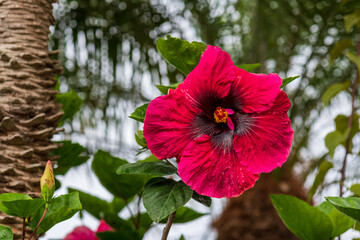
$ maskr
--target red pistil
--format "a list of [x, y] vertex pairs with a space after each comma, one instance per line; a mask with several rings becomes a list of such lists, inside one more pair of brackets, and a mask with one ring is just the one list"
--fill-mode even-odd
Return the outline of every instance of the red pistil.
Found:
[[234, 129], [234, 125], [230, 117], [228, 116], [234, 114], [234, 111], [231, 109], [226, 109], [219, 107], [217, 107], [215, 112], [214, 113], [214, 118], [217, 124], [218, 123], [227, 123], [228, 127], [232, 130]]
[[228, 114], [224, 108], [218, 107], [217, 107], [215, 112], [214, 113], [214, 117], [216, 122], [219, 123], [226, 123], [227, 117], [228, 119]]

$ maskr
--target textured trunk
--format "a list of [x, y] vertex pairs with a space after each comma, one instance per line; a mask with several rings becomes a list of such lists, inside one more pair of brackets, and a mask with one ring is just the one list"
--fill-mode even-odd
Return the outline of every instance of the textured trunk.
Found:
[[[0, 0], [0, 193], [13, 192], [29, 194], [33, 196], [40, 194], [39, 181], [49, 153], [53, 149], [58, 146], [50, 141], [56, 130], [57, 122], [62, 115], [59, 105], [54, 100], [56, 93], [54, 89], [55, 84], [54, 75], [61, 70], [57, 65], [57, 61], [51, 59], [48, 44], [49, 27], [54, 21], [52, 14], [52, 6], [53, 0]], [[0, 224], [10, 226], [14, 231], [15, 239], [19, 238], [19, 234], [22, 227], [19, 220], [8, 216], [0, 215]]]
[[299, 239], [287, 229], [279, 217], [272, 204], [269, 195], [273, 193], [278, 194], [286, 194], [294, 196], [304, 200], [306, 199], [305, 191], [302, 185], [294, 176], [287, 172], [283, 172], [286, 174], [281, 176], [281, 180], [274, 173], [268, 174], [262, 174], [254, 188], [248, 190], [239, 197], [230, 199], [221, 216], [213, 223], [213, 227], [218, 231], [218, 240], [256, 240], [260, 239], [273, 240], [294, 240]]

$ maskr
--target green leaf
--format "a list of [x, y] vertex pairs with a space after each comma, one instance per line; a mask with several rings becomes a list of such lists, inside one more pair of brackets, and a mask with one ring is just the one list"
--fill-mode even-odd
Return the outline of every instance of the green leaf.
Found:
[[55, 191], [59, 189], [60, 187], [61, 189], [61, 183], [56, 177], [55, 180]]
[[[348, 123], [349, 117], [344, 115], [338, 115], [335, 119], [336, 130], [337, 130], [343, 133], [346, 133], [348, 129]], [[351, 137], [353, 137], [358, 131], [359, 133], [359, 115], [358, 115], [355, 113], [353, 117], [351, 133]]]
[[138, 145], [144, 148], [147, 148], [147, 143], [142, 130], [138, 130], [135, 134], [135, 139]]
[[101, 240], [139, 240], [141, 239], [137, 233], [135, 232], [124, 232], [126, 231], [120, 232], [116, 232], [106, 231], [104, 232], [100, 232], [96, 233], [96, 236]]
[[1, 225], [0, 226], [0, 239], [3, 240], [13, 240], [13, 233], [10, 227], [5, 226]]
[[81, 106], [83, 103], [83, 101], [75, 91], [66, 92], [66, 93], [60, 93], [56, 95], [56, 101], [61, 104], [62, 104], [62, 109], [64, 113], [62, 117], [59, 121], [58, 126], [62, 126], [64, 124], [65, 120], [70, 119], [79, 111]]
[[332, 62], [340, 56], [342, 52], [346, 49], [354, 46], [352, 39], [342, 39], [336, 43], [335, 44], [333, 48], [331, 49], [330, 54], [330, 61], [332, 61]]
[[99, 180], [106, 189], [110, 192], [116, 196], [128, 199], [137, 194], [144, 186], [146, 178], [142, 176], [122, 175], [117, 175], [116, 170], [121, 166], [128, 163], [127, 161], [116, 157], [111, 156], [110, 153], [100, 150], [94, 155], [94, 159], [92, 163], [92, 168], [97, 176]]
[[173, 174], [177, 172], [177, 169], [172, 166], [166, 162], [164, 161], [159, 161], [155, 162], [141, 162], [126, 164], [121, 166], [116, 170], [117, 174], [126, 174], [145, 175], [151, 175], [164, 176]]
[[338, 236], [342, 234], [354, 226], [355, 221], [338, 211], [332, 204], [327, 201], [321, 203], [317, 208], [324, 212], [330, 219], [332, 223], [333, 229], [331, 236], [332, 238]]
[[33, 199], [28, 195], [19, 193], [2, 193], [4, 194], [0, 194], [0, 211], [8, 215], [13, 215], [14, 213], [9, 209], [3, 205], [3, 202], [8, 202], [22, 200], [29, 200]]
[[[80, 201], [78, 192], [75, 192], [64, 195], [62, 195], [53, 199], [50, 203], [46, 214], [37, 231], [37, 234], [41, 234], [46, 232], [58, 223], [71, 218], [74, 214], [82, 209], [82, 206]], [[34, 230], [40, 219], [43, 214], [45, 207], [41, 207], [37, 212], [35, 216], [29, 224], [29, 227]]]
[[190, 208], [186, 207], [182, 207], [176, 211], [176, 215], [174, 221], [174, 223], [183, 223], [190, 222], [203, 216], [208, 215], [205, 213], [201, 213], [197, 212], [194, 210]]
[[[133, 223], [123, 219], [117, 216], [117, 214], [110, 214], [105, 216], [105, 222], [115, 229], [116, 233], [120, 234], [122, 234], [117, 236], [122, 236], [119, 238], [114, 238], [117, 240], [119, 239], [124, 240], [128, 240], [126, 239], [133, 240], [139, 240], [141, 239], [141, 235], [134, 227]], [[116, 237], [116, 235], [107, 235], [110, 237]], [[107, 237], [106, 240], [108, 240]]]
[[321, 97], [323, 102], [324, 106], [327, 106], [330, 102], [332, 98], [333, 98], [339, 93], [346, 90], [350, 87], [351, 83], [351, 81], [350, 80], [340, 83], [335, 83], [328, 87]]
[[354, 13], [346, 15], [344, 18], [344, 22], [346, 31], [349, 32], [350, 32], [353, 26], [355, 25], [359, 25], [360, 23], [360, 16], [358, 12], [354, 12]]
[[140, 228], [139, 230], [141, 234], [141, 239], [145, 233], [150, 229], [153, 223], [153, 221], [147, 213], [144, 213], [140, 215], [141, 219], [140, 217]]
[[341, 131], [336, 130], [334, 131], [329, 133], [325, 138], [325, 144], [329, 151], [329, 155], [332, 156], [334, 155], [335, 150], [338, 145], [343, 144], [344, 144], [348, 136], [348, 134], [349, 130], [348, 130], [344, 133], [339, 132]]
[[[138, 231], [140, 234], [140, 239], [142, 239], [144, 234], [150, 229], [153, 223], [153, 221], [146, 212], [139, 214], [140, 218], [140, 225]], [[130, 218], [126, 220], [129, 224], [133, 225], [133, 220]], [[137, 216], [136, 219], [135, 217], [136, 221], [137, 221]]]
[[81, 191], [75, 189], [69, 188], [68, 189], [69, 192], [78, 192], [79, 194], [80, 201], [82, 205], [82, 210], [86, 211], [99, 220], [104, 218], [106, 215], [111, 214], [117, 214], [125, 205], [125, 204], [124, 200], [120, 199], [115, 200], [115, 203], [110, 203], [106, 201]]
[[360, 231], [360, 222], [355, 222], [354, 228], [352, 229], [359, 231]]
[[280, 88], [283, 88], [290, 83], [296, 79], [300, 77], [301, 76], [296, 76], [292, 77], [289, 77], [282, 79], [282, 84]]
[[179, 239], [180, 240], [185, 240], [185, 239], [184, 235], [181, 235]]
[[330, 169], [334, 166], [333, 165], [331, 162], [327, 161], [323, 161], [319, 166], [318, 172], [316, 176], [312, 186], [308, 193], [307, 200], [310, 201], [318, 188], [322, 183], [329, 169]]
[[332, 225], [331, 221], [327, 215], [320, 210], [295, 197], [286, 195], [276, 195], [270, 194], [271, 200], [274, 206], [282, 220], [288, 228], [291, 231], [302, 240], [329, 240], [332, 233]]
[[145, 160], [141, 160], [138, 162], [157, 162], [160, 160], [153, 155], [150, 155], [150, 156], [144, 159]]
[[3, 193], [1, 194], [0, 195], [0, 201], [5, 201], [10, 202], [8, 201], [25, 200], [33, 199], [28, 195], [20, 193]]
[[193, 199], [207, 207], [210, 207], [212, 203], [212, 201], [210, 197], [198, 194], [197, 192], [193, 191], [192, 199], [193, 197]]
[[167, 95], [170, 88], [171, 89], [176, 89], [180, 83], [176, 83], [168, 86], [160, 85], [155, 85], [158, 89], [159, 91], [165, 95]]
[[73, 167], [78, 166], [86, 162], [89, 158], [89, 156], [84, 155], [86, 151], [86, 148], [77, 143], [73, 143], [70, 141], [60, 141], [62, 142], [57, 142], [62, 144], [62, 146], [52, 151], [51, 154], [53, 156], [59, 156], [59, 159], [57, 161], [57, 166], [54, 171], [55, 175], [65, 175], [70, 168]]
[[360, 197], [360, 184], [354, 184], [350, 187], [350, 191], [356, 195], [358, 197]]
[[26, 218], [30, 216], [36, 212], [44, 203], [45, 202], [41, 199], [33, 199], [29, 196], [24, 194], [16, 193], [2, 193], [4, 194], [0, 194], [0, 211], [3, 212], [8, 215]]
[[195, 67], [199, 62], [202, 54], [206, 48], [206, 44], [199, 42], [190, 42], [177, 38], [172, 37], [169, 35], [167, 35], [167, 39], [163, 39], [161, 38], [157, 40], [156, 45], [157, 49], [160, 54], [168, 63], [172, 65], [185, 75], [188, 75]]
[[350, 217], [354, 219], [355, 221], [360, 222], [360, 199], [356, 197], [349, 197], [345, 198], [341, 197], [326, 197], [326, 201], [327, 200], [332, 204], [341, 212]]
[[[342, 115], [338, 115], [335, 119], [336, 130], [335, 131], [328, 134], [325, 138], [325, 143], [328, 149], [331, 156], [333, 156], [334, 153], [337, 146], [341, 144], [341, 145], [345, 146], [346, 145], [346, 141], [348, 137], [350, 129], [348, 127], [348, 116]], [[359, 133], [359, 115], [355, 114], [354, 113], [353, 124], [351, 130], [351, 139], [358, 131]], [[350, 141], [349, 150], [350, 152], [352, 148], [352, 141]]]
[[8, 212], [6, 214], [23, 218], [26, 218], [33, 215], [37, 210], [45, 204], [45, 201], [42, 199], [29, 199], [25, 200], [7, 201], [1, 201], [2, 206], [6, 208]]
[[259, 63], [256, 63], [252, 64], [246, 64], [236, 65], [236, 67], [240, 68], [246, 71], [251, 72], [261, 66], [261, 64]]
[[339, 6], [343, 8], [347, 8], [349, 10], [355, 10], [355, 11], [360, 9], [360, 4], [358, 0], [341, 0], [341, 1], [339, 5]]
[[[205, 214], [197, 212], [190, 208], [186, 207], [182, 207], [176, 211], [176, 215], [174, 221], [174, 223], [184, 223], [192, 221], [205, 215], [208, 215], [206, 214]], [[167, 222], [167, 218], [161, 220], [160, 223], [165, 223]]]
[[54, 80], [56, 80], [56, 86], [55, 84], [54, 90], [59, 91], [60, 91], [60, 85], [59, 76], [58, 75], [54, 75]]
[[335, 124], [336, 130], [337, 130], [342, 133], [344, 133], [348, 128], [348, 116], [342, 115], [337, 115], [335, 119]]
[[149, 104], [144, 104], [140, 106], [135, 109], [135, 110], [129, 117], [135, 120], [140, 122], [144, 122], [144, 121], [146, 110]]
[[143, 192], [143, 203], [151, 219], [158, 222], [166, 217], [171, 213], [175, 211], [183, 206], [189, 201], [192, 196], [193, 192], [186, 184], [181, 181], [177, 182], [171, 179], [158, 178], [154, 178], [147, 183]]
[[126, 205], [126, 201], [125, 203], [124, 199], [118, 197], [114, 197], [111, 203], [111, 206], [114, 212], [115, 213], [119, 213]]
[[360, 56], [355, 55], [351, 52], [347, 52], [346, 55], [349, 59], [351, 61], [355, 63], [359, 72], [360, 72]]

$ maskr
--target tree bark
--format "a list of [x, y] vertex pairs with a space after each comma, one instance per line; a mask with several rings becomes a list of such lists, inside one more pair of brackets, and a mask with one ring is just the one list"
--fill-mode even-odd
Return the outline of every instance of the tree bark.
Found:
[[[0, 193], [11, 192], [25, 193], [34, 196], [39, 195], [40, 191], [39, 181], [48, 157], [48, 153], [53, 149], [57, 148], [56, 144], [51, 141], [52, 136], [56, 133], [57, 122], [62, 115], [59, 104], [55, 102], [56, 91], [54, 89], [56, 82], [54, 75], [62, 71], [56, 60], [50, 59], [54, 52], [48, 52], [48, 37], [50, 33], [49, 27], [55, 22], [52, 13], [52, 4], [55, 0], [0, 0]], [[0, 224], [9, 226], [14, 230], [15, 239], [20, 238], [22, 226], [21, 220], [0, 214]]]
[[298, 238], [288, 230], [278, 215], [270, 200], [269, 194], [285, 194], [295, 196], [303, 200], [306, 200], [305, 190], [302, 185], [291, 172], [290, 173], [288, 168], [282, 170], [280, 175], [278, 170], [272, 173], [262, 174], [255, 187], [246, 191], [239, 197], [230, 199], [220, 217], [213, 223], [213, 227], [218, 231], [218, 240], [256, 240], [260, 239], [273, 240], [296, 240]]

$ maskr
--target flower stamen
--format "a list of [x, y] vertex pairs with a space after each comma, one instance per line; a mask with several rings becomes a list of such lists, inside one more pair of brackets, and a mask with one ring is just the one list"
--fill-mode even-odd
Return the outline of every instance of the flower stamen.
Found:
[[217, 124], [218, 123], [226, 123], [231, 130], [235, 129], [234, 128], [234, 125], [230, 117], [228, 116], [234, 114], [234, 111], [231, 109], [227, 109], [219, 107], [217, 107], [214, 113], [214, 118]]
[[217, 124], [218, 123], [226, 123], [228, 117], [228, 113], [227, 112], [224, 108], [218, 107], [217, 107], [215, 112], [214, 113], [214, 118]]

